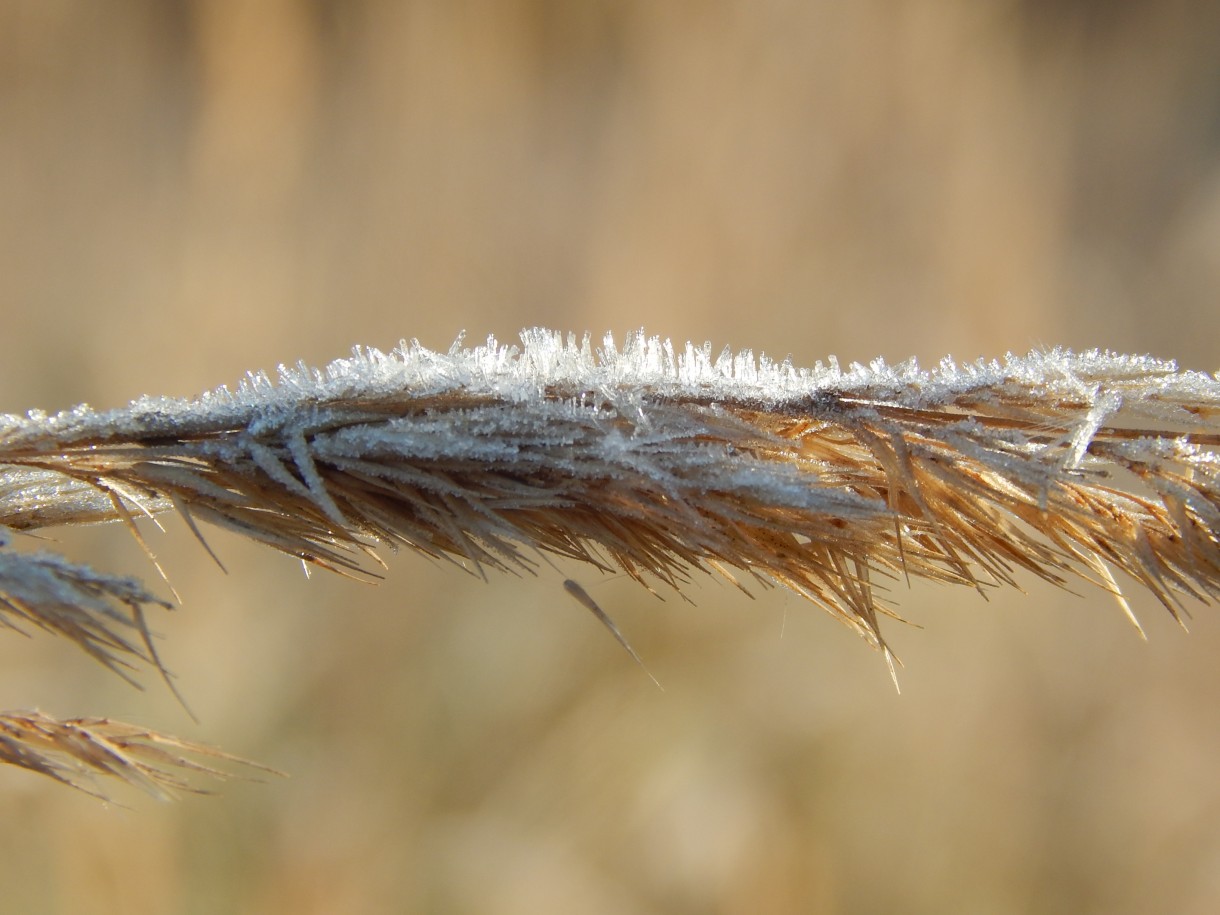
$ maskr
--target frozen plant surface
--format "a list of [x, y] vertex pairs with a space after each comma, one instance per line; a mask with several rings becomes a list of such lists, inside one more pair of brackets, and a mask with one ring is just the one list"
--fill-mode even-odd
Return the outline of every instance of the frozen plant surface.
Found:
[[[200, 521], [234, 530], [301, 559], [352, 575], [367, 575], [377, 547], [407, 546], [481, 574], [490, 569], [535, 570], [541, 551], [624, 571], [643, 583], [681, 588], [693, 569], [788, 587], [822, 606], [889, 657], [879, 618], [896, 611], [875, 595], [873, 578], [920, 577], [978, 588], [1010, 584], [1021, 568], [1057, 584], [1082, 576], [1121, 598], [1112, 569], [1145, 586], [1176, 616], [1183, 598], [1213, 601], [1220, 591], [1220, 381], [1149, 357], [1055, 350], [924, 371], [914, 363], [798, 366], [631, 334], [621, 346], [534, 328], [515, 347], [497, 343], [436, 353], [412, 341], [387, 354], [365, 348], [320, 370], [281, 367], [276, 380], [260, 373], [192, 400], [147, 397], [119, 410], [0, 417], [0, 524], [12, 530], [118, 520], [135, 532], [134, 516], [176, 511], [202, 541]], [[134, 583], [5, 549], [0, 554], [0, 614], [66, 635], [106, 663], [155, 660], [141, 611], [152, 600]]]

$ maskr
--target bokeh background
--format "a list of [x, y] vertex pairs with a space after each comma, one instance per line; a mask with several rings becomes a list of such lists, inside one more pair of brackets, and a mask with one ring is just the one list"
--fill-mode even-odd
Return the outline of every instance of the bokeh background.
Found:
[[[1056, 344], [1154, 353], [1209, 372], [1220, 366], [1220, 5], [1213, 2], [822, 0], [489, 0], [485, 2], [0, 0], [0, 411], [119, 405], [143, 393], [191, 395], [283, 362], [325, 363], [360, 343], [385, 349], [408, 337], [443, 350], [461, 333], [511, 340], [525, 326], [657, 334], [813, 360], [978, 358]], [[195, 725], [151, 674], [139, 693], [49, 638], [0, 633], [0, 707], [117, 716], [222, 746], [292, 773], [288, 779], [226, 785], [219, 796], [163, 804], [133, 793], [108, 806], [18, 770], [0, 772], [0, 911], [18, 913], [824, 913], [1213, 912], [1220, 909], [1220, 632], [1215, 609], [1198, 606], [1188, 636], [1142, 593], [1132, 596], [1151, 638], [1142, 643], [1107, 596], [1029, 583], [1028, 593], [975, 594], [922, 585], [895, 596], [916, 627], [889, 628], [905, 667], [897, 696], [880, 659], [814, 607], [778, 592], [743, 596], [700, 575], [684, 601], [578, 569], [483, 581], [400, 554], [376, 588], [334, 578], [216, 532], [226, 576], [173, 518], [151, 540], [185, 604], [159, 621], [164, 655], [201, 720]], [[54, 546], [105, 570], [156, 577], [122, 530], [64, 531]], [[662, 694], [560, 585], [573, 574], [616, 619], [666, 688]]]

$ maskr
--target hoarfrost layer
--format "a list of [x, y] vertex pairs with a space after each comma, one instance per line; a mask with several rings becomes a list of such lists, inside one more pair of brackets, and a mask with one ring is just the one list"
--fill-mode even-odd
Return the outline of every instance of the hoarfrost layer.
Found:
[[330, 417], [322, 412], [307, 417], [301, 411], [331, 403], [354, 409], [370, 402], [407, 397], [422, 399], [460, 391], [520, 404], [585, 396], [628, 408], [642, 400], [670, 399], [800, 409], [834, 398], [860, 403], [874, 402], [916, 409], [946, 406], [968, 399], [996, 406], [1027, 398], [1034, 389], [1049, 399], [1074, 401], [1103, 410], [1079, 420], [1085, 427], [1121, 412], [1132, 419], [1148, 418], [1192, 428], [1207, 426], [1198, 409], [1220, 408], [1220, 384], [1213, 375], [1179, 370], [1174, 362], [1098, 351], [1076, 353], [1062, 349], [963, 364], [945, 358], [934, 371], [921, 370], [913, 359], [893, 367], [880, 359], [842, 369], [833, 357], [808, 369], [727, 348], [715, 356], [711, 344], [687, 345], [679, 352], [670, 341], [635, 331], [620, 349], [609, 334], [595, 350], [590, 339], [537, 328], [521, 332], [522, 346], [502, 345], [491, 336], [483, 346], [465, 350], [460, 339], [445, 354], [427, 349], [414, 340], [387, 354], [372, 348], [356, 348], [351, 358], [336, 360], [320, 371], [304, 365], [280, 366], [275, 382], [265, 373], [250, 373], [233, 392], [223, 386], [194, 400], [145, 396], [124, 409], [96, 412], [84, 405], [50, 416], [34, 410], [27, 417], [0, 416], [0, 443], [10, 447], [51, 434], [65, 441], [77, 436], [185, 435], [215, 429], [250, 427], [256, 432], [286, 425], [325, 425]]

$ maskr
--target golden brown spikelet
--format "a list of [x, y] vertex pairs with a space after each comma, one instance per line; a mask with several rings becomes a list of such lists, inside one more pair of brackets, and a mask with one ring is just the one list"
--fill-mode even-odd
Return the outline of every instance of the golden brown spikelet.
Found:
[[106, 797], [93, 784], [98, 777], [113, 778], [166, 800], [180, 793], [207, 793], [190, 782], [193, 775], [216, 779], [248, 776], [255, 771], [279, 775], [271, 769], [200, 744], [186, 741], [134, 725], [103, 718], [54, 719], [38, 711], [0, 713], [0, 762], [37, 772], [98, 797]]

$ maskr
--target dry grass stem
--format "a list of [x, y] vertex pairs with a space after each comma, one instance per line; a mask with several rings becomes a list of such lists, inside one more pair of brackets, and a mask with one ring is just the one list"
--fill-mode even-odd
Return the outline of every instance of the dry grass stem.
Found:
[[[488, 345], [436, 354], [412, 343], [388, 355], [367, 349], [322, 370], [281, 368], [277, 384], [261, 374], [193, 401], [148, 398], [108, 413], [81, 407], [63, 414], [0, 418], [0, 524], [15, 530], [116, 520], [135, 531], [134, 517], [175, 511], [202, 542], [201, 521], [240, 533], [308, 562], [354, 576], [374, 575], [375, 548], [406, 546], [481, 574], [487, 569], [535, 571], [537, 550], [680, 588], [694, 569], [788, 587], [823, 607], [889, 656], [879, 619], [897, 613], [878, 585], [915, 577], [981, 589], [1014, 584], [1022, 570], [1062, 586], [1074, 577], [1092, 581], [1121, 599], [1111, 569], [1136, 580], [1180, 619], [1184, 598], [1212, 601], [1220, 591], [1220, 381], [1152, 358], [1057, 351], [923, 371], [913, 364], [801, 368], [762, 359], [631, 335], [622, 349], [539, 330], [523, 333], [523, 348]], [[131, 659], [154, 660], [141, 606], [159, 603], [132, 582], [104, 577], [47, 557], [22, 558], [0, 552], [0, 588], [9, 615], [66, 636], [112, 667]]]

